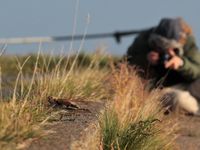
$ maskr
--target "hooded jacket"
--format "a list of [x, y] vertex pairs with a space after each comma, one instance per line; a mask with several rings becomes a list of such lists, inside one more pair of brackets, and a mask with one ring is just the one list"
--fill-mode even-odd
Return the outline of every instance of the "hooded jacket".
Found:
[[129, 63], [129, 64], [137, 66], [141, 70], [139, 73], [143, 78], [148, 79], [152, 79], [153, 82], [154, 80], [154, 85], [157, 84], [161, 84], [164, 86], [169, 86], [174, 85], [180, 83], [189, 83], [199, 78], [200, 78], [200, 53], [196, 44], [194, 37], [191, 35], [187, 36], [186, 41], [183, 47], [183, 51], [184, 51], [183, 55], [181, 57], [184, 63], [182, 67], [181, 67], [177, 70], [165, 69], [163, 64], [160, 63], [159, 65], [155, 66], [150, 65], [147, 59], [147, 55], [151, 50], [150, 46], [149, 45], [148, 40], [150, 36], [155, 30], [155, 28], [150, 28], [150, 29], [138, 35], [132, 44], [128, 49], [127, 54], [127, 59]]

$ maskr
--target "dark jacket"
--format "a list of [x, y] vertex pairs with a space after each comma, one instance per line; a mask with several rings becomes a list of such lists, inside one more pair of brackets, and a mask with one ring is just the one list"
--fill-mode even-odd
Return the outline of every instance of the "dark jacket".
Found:
[[186, 43], [183, 48], [184, 52], [183, 56], [181, 56], [184, 62], [184, 65], [176, 71], [174, 70], [165, 69], [163, 64], [160, 64], [156, 66], [151, 66], [147, 60], [147, 55], [151, 50], [148, 43], [148, 39], [151, 33], [153, 32], [154, 28], [152, 28], [137, 36], [133, 43], [128, 49], [127, 54], [127, 58], [128, 62], [132, 65], [136, 65], [143, 70], [139, 74], [144, 78], [149, 79], [153, 79], [157, 85], [158, 84], [160, 83], [165, 86], [169, 86], [174, 85], [180, 83], [191, 82], [198, 78], [200, 78], [200, 53], [196, 45], [195, 40], [193, 36], [188, 36], [186, 42]]

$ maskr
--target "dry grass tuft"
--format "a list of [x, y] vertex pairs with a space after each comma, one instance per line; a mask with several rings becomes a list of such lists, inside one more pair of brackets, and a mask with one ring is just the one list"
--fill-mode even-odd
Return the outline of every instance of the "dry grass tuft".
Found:
[[136, 149], [170, 149], [173, 144], [174, 137], [172, 135], [176, 125], [174, 125], [173, 120], [168, 119], [163, 116], [163, 111], [160, 104], [159, 99], [160, 97], [159, 90], [149, 92], [144, 88], [146, 87], [145, 82], [138, 77], [136, 69], [129, 67], [126, 63], [122, 63], [116, 68], [112, 66], [111, 86], [113, 91], [113, 101], [110, 106], [105, 112], [100, 122], [101, 128], [101, 132], [103, 144], [102, 149], [125, 149], [129, 150]]

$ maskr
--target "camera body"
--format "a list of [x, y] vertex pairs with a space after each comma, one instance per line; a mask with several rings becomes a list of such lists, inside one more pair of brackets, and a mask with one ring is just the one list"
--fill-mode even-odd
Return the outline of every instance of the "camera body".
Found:
[[167, 53], [159, 53], [159, 63], [162, 64], [167, 61], [171, 59], [170, 55]]

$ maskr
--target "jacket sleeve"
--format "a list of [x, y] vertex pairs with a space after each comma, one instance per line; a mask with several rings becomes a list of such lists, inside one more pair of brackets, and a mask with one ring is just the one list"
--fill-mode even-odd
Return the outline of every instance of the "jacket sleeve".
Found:
[[182, 58], [184, 62], [184, 65], [178, 70], [185, 79], [189, 81], [196, 80], [194, 79], [200, 78], [200, 53], [195, 43], [195, 41], [193, 37], [190, 37], [189, 40], [184, 48], [185, 49], [185, 53]]

